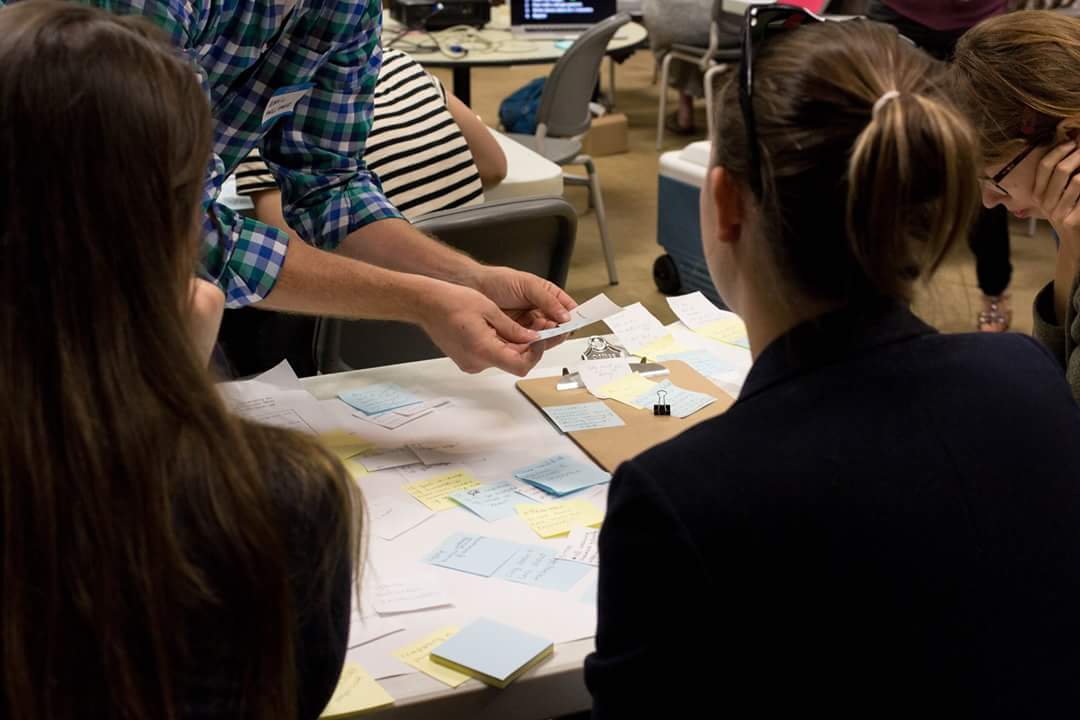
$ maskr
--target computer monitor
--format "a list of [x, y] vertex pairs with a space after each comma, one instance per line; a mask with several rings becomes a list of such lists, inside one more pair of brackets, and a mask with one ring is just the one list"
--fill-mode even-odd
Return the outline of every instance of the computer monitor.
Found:
[[583, 30], [616, 14], [617, 0], [510, 0], [511, 16], [511, 24], [515, 32], [524, 32], [562, 30]]

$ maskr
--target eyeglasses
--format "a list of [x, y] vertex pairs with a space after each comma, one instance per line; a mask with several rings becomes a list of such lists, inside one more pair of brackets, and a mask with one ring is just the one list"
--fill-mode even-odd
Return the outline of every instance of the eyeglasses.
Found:
[[749, 183], [752, 190], [759, 201], [763, 198], [763, 183], [761, 167], [761, 154], [752, 102], [753, 96], [753, 63], [756, 52], [767, 38], [781, 32], [796, 29], [809, 22], [825, 22], [823, 18], [801, 7], [778, 4], [780, 5], [751, 6], [747, 11], [744, 21], [741, 55], [739, 97], [750, 154]]
[[990, 184], [996, 192], [1007, 198], [1012, 196], [1000, 183], [1035, 149], [1036, 144], [1028, 142], [1018, 155], [1016, 156], [997, 173], [992, 177], [985, 177], [981, 180]]

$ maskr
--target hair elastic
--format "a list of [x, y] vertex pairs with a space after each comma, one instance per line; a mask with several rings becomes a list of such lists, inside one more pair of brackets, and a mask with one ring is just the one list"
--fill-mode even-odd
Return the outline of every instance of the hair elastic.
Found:
[[883, 107], [889, 102], [900, 97], [900, 92], [894, 89], [885, 92], [873, 105], [872, 113], [875, 118]]

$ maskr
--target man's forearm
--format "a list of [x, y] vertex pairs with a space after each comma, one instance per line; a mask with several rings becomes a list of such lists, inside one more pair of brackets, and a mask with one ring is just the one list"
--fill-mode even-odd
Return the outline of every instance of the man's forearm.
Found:
[[404, 220], [388, 219], [372, 223], [352, 233], [344, 240], [337, 250], [339, 254], [384, 268], [405, 273], [414, 273], [441, 280], [476, 288], [477, 275], [482, 266], [467, 256], [425, 235]]
[[422, 316], [424, 300], [437, 292], [438, 281], [431, 278], [389, 270], [345, 257], [315, 249], [301, 242], [291, 242], [282, 269], [270, 294], [257, 307], [281, 311], [356, 319], [381, 319], [418, 323]]

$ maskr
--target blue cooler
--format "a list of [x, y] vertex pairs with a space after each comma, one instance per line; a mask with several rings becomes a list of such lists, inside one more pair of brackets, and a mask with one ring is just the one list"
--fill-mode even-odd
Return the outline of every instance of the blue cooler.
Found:
[[655, 283], [660, 291], [670, 295], [683, 294], [699, 290], [720, 307], [725, 308], [716, 291], [708, 272], [701, 245], [699, 214], [699, 195], [705, 179], [711, 151], [710, 142], [694, 142], [682, 150], [664, 153], [660, 158], [658, 196], [658, 242], [667, 252], [655, 261], [653, 271]]

